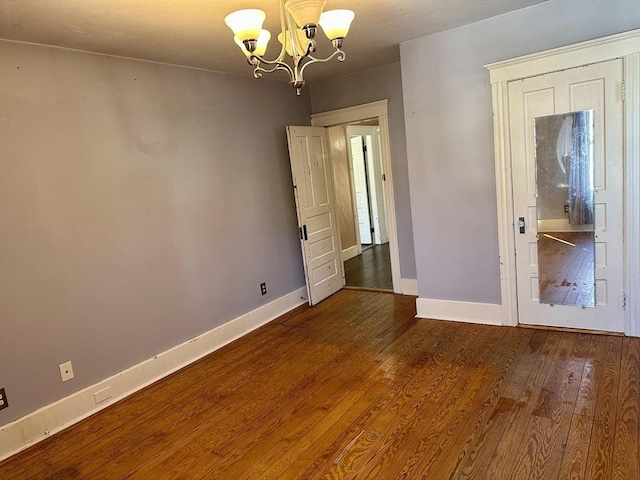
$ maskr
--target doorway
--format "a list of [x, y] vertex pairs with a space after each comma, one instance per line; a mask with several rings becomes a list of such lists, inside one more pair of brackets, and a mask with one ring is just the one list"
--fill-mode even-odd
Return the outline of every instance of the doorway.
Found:
[[[392, 177], [387, 105], [387, 99], [368, 104], [312, 115], [312, 125], [327, 127], [328, 141], [331, 152], [336, 199], [336, 215], [339, 228], [343, 230], [340, 237], [342, 247], [341, 255], [345, 272], [360, 260], [363, 264], [357, 268], [370, 271], [375, 282], [369, 280], [369, 285], [360, 288], [372, 288], [402, 293]], [[353, 134], [371, 138], [363, 142], [367, 147], [367, 153], [371, 153], [379, 159], [369, 168], [374, 178], [369, 180], [370, 186], [374, 184], [376, 209], [370, 209], [369, 217], [374, 229], [372, 243], [363, 245], [358, 237], [360, 233], [354, 229], [342, 229], [343, 225], [355, 222], [355, 214], [357, 206], [351, 180], [353, 176], [350, 164], [350, 151], [351, 143], [348, 139], [347, 128], [356, 129]], [[345, 284], [349, 287], [351, 276], [347, 279], [345, 275]], [[374, 248], [368, 249], [369, 244]]]
[[[353, 228], [355, 232], [355, 241], [358, 254], [344, 259], [345, 287], [392, 290], [393, 286], [387, 232], [381, 158], [380, 154], [379, 129], [377, 117], [345, 125], [344, 130], [347, 140], [347, 155], [349, 159], [350, 186], [354, 209], [353, 213], [354, 221], [339, 225], [341, 229]], [[339, 198], [346, 198], [346, 195], [338, 195]], [[350, 208], [347, 203], [343, 208]]]
[[[638, 291], [639, 246], [638, 227], [640, 197], [637, 193], [637, 174], [640, 163], [639, 120], [640, 68], [639, 31], [632, 31], [487, 65], [491, 75], [494, 121], [494, 129], [503, 324], [515, 325], [519, 323], [640, 335], [640, 303], [630, 301], [627, 292]], [[540, 274], [540, 254], [546, 254], [548, 246], [556, 258], [578, 249], [583, 237], [589, 237], [589, 250], [594, 247], [587, 263], [574, 256], [567, 265], [588, 267], [595, 277], [593, 290], [583, 290], [583, 298], [574, 299], [571, 295], [560, 296], [563, 303], [541, 294], [556, 277]], [[550, 165], [557, 179], [552, 182], [566, 196], [562, 204], [543, 205], [545, 191], [538, 182], [545, 172], [540, 171], [536, 157], [544, 153], [536, 132], [550, 128], [554, 142]], [[576, 146], [585, 145], [594, 151], [593, 188], [581, 187], [569, 180], [573, 174], [583, 176], [571, 152], [565, 160], [564, 148], [572, 146], [574, 153], [583, 151]], [[571, 133], [580, 122], [592, 125], [593, 142], [584, 143], [584, 137]], [[564, 277], [551, 289], [572, 289], [580, 283], [572, 273], [572, 281]], [[578, 197], [591, 190], [593, 195], [592, 209]], [[590, 274], [585, 277], [584, 283], [591, 283]]]

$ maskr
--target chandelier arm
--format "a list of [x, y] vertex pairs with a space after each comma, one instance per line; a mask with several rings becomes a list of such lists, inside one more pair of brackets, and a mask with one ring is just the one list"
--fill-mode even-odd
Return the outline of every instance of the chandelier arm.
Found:
[[300, 77], [303, 77], [304, 71], [306, 68], [308, 66], [315, 63], [325, 63], [331, 60], [335, 57], [337, 57], [337, 60], [341, 62], [344, 61], [346, 55], [343, 50], [337, 49], [331, 54], [327, 57], [322, 59], [314, 57], [310, 55], [307, 56], [308, 60], [299, 70]]
[[[262, 57], [255, 55], [251, 55], [248, 62], [255, 66], [255, 64], [250, 62], [255, 58], [261, 63], [274, 64], [278, 62], [284, 63], [283, 60], [285, 58], [286, 48], [284, 42], [281, 47], [280, 52], [276, 58], [272, 60], [267, 60]], [[280, 8], [280, 27], [281, 31], [286, 31], [286, 24], [284, 14], [285, 16], [286, 12], [283, 1], [279, 0]], [[275, 67], [273, 70], [269, 71], [269, 73], [276, 70]], [[264, 70], [266, 74], [268, 70]]]
[[[300, 45], [295, 26], [292, 28], [291, 16], [284, 6], [284, 2], [282, 2], [283, 6], [283, 10], [286, 21], [286, 27], [282, 30], [284, 33], [284, 43], [289, 42], [291, 43], [291, 56], [294, 60], [303, 56], [299, 54], [299, 49], [301, 52], [301, 45]], [[287, 33], [289, 34], [289, 38], [287, 38]]]
[[[280, 28], [281, 32], [286, 32], [286, 24], [285, 15], [287, 15], [286, 8], [285, 10], [284, 0], [278, 0], [280, 7]], [[280, 53], [274, 61], [277, 61], [281, 62], [284, 58], [286, 51], [286, 33], [284, 33], [284, 41], [281, 46]]]
[[[292, 80], [296, 76], [292, 68], [286, 63], [276, 59], [271, 61], [264, 59], [260, 56], [252, 55], [251, 58], [258, 62], [255, 66], [253, 73], [254, 77], [257, 78], [261, 78], [263, 73], [272, 73], [278, 70], [282, 70], [286, 71], [289, 75]], [[264, 64], [272, 66], [272, 68], [265, 68], [260, 65]]]

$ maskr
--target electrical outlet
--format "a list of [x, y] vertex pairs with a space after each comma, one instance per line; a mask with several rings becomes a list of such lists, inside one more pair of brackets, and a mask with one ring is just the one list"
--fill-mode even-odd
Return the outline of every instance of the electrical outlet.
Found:
[[8, 407], [9, 406], [5, 391], [5, 389], [4, 388], [0, 388], [0, 410]]
[[74, 378], [73, 368], [72, 365], [71, 361], [70, 361], [59, 365], [60, 373], [62, 382], [65, 382]]
[[266, 296], [267, 292], [266, 282], [264, 282], [260, 284], [261, 294]]

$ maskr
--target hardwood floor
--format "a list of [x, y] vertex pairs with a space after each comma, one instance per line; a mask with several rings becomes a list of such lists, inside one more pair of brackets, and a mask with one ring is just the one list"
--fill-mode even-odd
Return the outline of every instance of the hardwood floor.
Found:
[[365, 479], [580, 479], [633, 480], [640, 478], [639, 441], [640, 338], [632, 338], [415, 319], [415, 297], [344, 289], [313, 308], [303, 306], [180, 371], [0, 464], [0, 479]]
[[393, 290], [393, 286], [389, 248], [389, 243], [378, 245], [372, 245], [363, 250], [362, 254], [352, 258], [344, 262], [346, 285], [352, 287], [370, 288], [375, 289]]

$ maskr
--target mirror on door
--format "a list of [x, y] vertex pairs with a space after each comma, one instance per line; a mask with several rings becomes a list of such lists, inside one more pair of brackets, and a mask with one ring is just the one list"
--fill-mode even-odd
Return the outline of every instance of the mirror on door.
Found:
[[538, 281], [540, 303], [555, 305], [572, 305], [582, 307], [595, 307], [594, 196], [594, 127], [593, 110], [580, 111], [535, 118], [535, 151], [536, 157]]

